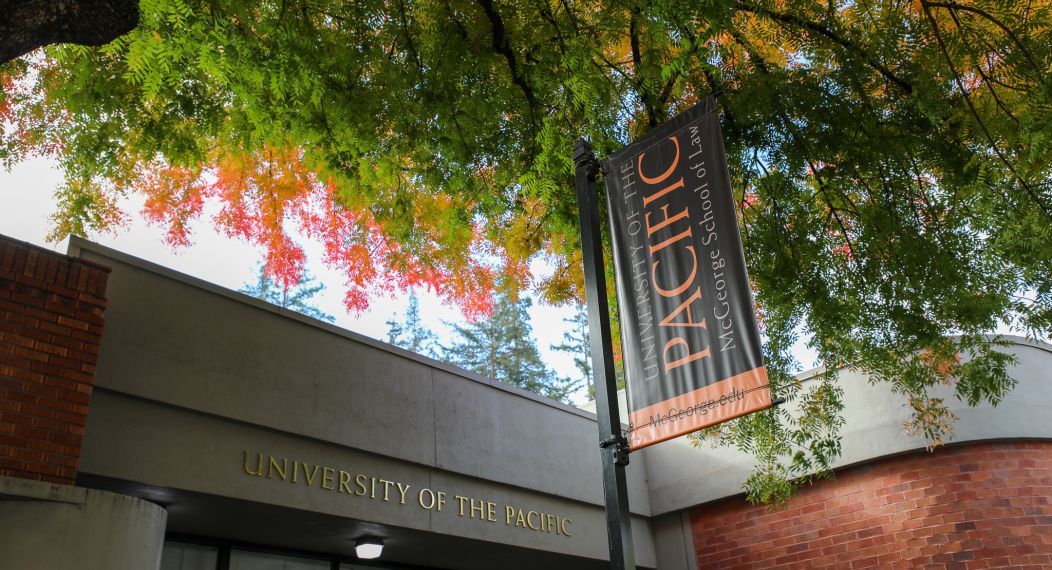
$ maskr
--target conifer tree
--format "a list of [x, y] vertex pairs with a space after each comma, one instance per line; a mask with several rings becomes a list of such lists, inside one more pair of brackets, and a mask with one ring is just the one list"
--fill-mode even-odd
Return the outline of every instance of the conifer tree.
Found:
[[[572, 353], [575, 366], [581, 374], [586, 390], [586, 395], [589, 400], [594, 400], [596, 389], [593, 379], [593, 369], [591, 357], [590, 332], [587, 307], [583, 304], [578, 304], [574, 313], [571, 317], [564, 318], [564, 322], [570, 324], [571, 328], [563, 333], [563, 343], [551, 345], [551, 349]], [[614, 369], [615, 382], [618, 389], [625, 389], [626, 383], [623, 361], [615, 356]]]
[[506, 293], [498, 293], [494, 302], [494, 309], [489, 316], [463, 325], [453, 324], [456, 339], [452, 345], [443, 348], [444, 360], [492, 379], [519, 387], [559, 401], [566, 401], [579, 384], [568, 378], [561, 378], [544, 363], [534, 341], [528, 313], [532, 302], [527, 296], [514, 300]]
[[562, 343], [550, 345], [552, 350], [567, 352], [572, 355], [574, 364], [583, 379], [588, 399], [593, 401], [595, 389], [592, 383], [592, 371], [589, 328], [587, 310], [584, 305], [578, 304], [573, 315], [564, 318], [564, 322], [570, 325], [569, 329], [564, 332]]
[[386, 342], [400, 347], [415, 353], [434, 358], [438, 357], [437, 349], [438, 343], [438, 338], [434, 331], [422, 324], [419, 312], [419, 303], [416, 295], [411, 295], [404, 319], [400, 321], [393, 316], [386, 323], [388, 327]]
[[313, 318], [331, 323], [335, 323], [335, 318], [310, 303], [311, 298], [326, 289], [323, 284], [313, 284], [317, 280], [304, 272], [301, 280], [298, 284], [290, 286], [284, 286], [267, 275], [263, 264], [259, 265], [257, 282], [245, 284], [239, 291], [243, 293], [281, 307], [294, 311]]

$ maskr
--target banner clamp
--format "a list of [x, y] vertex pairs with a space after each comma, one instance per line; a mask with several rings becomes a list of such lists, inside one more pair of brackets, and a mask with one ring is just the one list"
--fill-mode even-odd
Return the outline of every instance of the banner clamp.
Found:
[[601, 441], [599, 444], [600, 448], [615, 447], [615, 464], [621, 467], [627, 466], [630, 460], [629, 457], [630, 452], [628, 439], [622, 435], [618, 434]]

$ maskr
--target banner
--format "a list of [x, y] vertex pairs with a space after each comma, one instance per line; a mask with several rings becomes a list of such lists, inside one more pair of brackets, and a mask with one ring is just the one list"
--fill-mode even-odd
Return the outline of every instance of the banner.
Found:
[[771, 396], [753, 309], [715, 102], [709, 98], [607, 158], [603, 167], [610, 215], [630, 422], [629, 447], [634, 450], [770, 407]]

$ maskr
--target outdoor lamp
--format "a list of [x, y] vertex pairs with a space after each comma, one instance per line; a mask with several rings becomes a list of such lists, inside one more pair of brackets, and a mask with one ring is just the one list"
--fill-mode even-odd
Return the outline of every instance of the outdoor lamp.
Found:
[[375, 559], [380, 557], [383, 549], [383, 543], [382, 539], [376, 538], [361, 538], [356, 541], [355, 551], [358, 558], [363, 559]]

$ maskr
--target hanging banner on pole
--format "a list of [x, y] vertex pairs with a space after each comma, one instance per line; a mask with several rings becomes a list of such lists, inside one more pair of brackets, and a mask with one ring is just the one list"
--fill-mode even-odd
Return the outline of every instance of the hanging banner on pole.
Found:
[[610, 215], [622, 340], [622, 350], [628, 390], [630, 450], [644, 447], [772, 406], [772, 400], [756, 325], [715, 101], [710, 97], [603, 161]]

